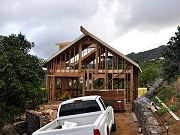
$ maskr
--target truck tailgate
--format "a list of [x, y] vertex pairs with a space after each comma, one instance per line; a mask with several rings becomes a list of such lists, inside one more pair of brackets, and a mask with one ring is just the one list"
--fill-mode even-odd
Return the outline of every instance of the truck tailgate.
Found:
[[83, 125], [85, 126], [81, 126], [70, 128], [65, 129], [61, 130], [63, 129], [59, 129], [44, 131], [38, 132], [34, 132], [33, 135], [91, 135], [95, 134], [93, 132], [93, 126], [91, 125]]

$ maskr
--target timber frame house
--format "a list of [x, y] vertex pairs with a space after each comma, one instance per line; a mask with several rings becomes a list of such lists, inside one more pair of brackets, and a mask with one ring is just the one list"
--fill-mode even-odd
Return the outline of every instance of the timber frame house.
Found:
[[47, 60], [46, 65], [47, 69], [46, 82], [46, 86], [48, 90], [48, 100], [52, 101], [56, 100], [60, 97], [67, 91], [71, 97], [75, 97], [89, 95], [100, 95], [106, 100], [111, 101], [115, 101], [119, 103], [131, 102], [138, 97], [138, 75], [141, 71], [139, 65], [100, 39], [89, 32], [81, 26], [80, 29], [83, 34], [75, 40], [71, 42], [58, 43], [59, 51]]

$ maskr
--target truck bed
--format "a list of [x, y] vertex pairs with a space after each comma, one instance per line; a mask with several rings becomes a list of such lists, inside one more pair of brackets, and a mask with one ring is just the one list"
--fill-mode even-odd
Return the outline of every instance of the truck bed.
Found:
[[[96, 121], [98, 117], [101, 113], [102, 112], [92, 112], [94, 113], [80, 114], [79, 114], [75, 116], [71, 115], [73, 116], [67, 116], [61, 117], [57, 119], [54, 121], [53, 121], [42, 128], [36, 131], [36, 133], [41, 133], [51, 131], [53, 130], [53, 132], [58, 131], [58, 133], [64, 132], [64, 131], [72, 129], [74, 130], [79, 127], [84, 128], [85, 126], [87, 130], [89, 125], [89, 128], [93, 129], [92, 126], [92, 124]], [[77, 125], [70, 128], [66, 127], [64, 124], [65, 122], [76, 123]], [[35, 135], [34, 133], [33, 135]], [[45, 135], [44, 133], [43, 135]]]

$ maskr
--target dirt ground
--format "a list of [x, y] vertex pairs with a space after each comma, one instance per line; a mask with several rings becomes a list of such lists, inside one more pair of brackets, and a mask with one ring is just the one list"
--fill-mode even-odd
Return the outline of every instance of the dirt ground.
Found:
[[116, 121], [116, 125], [117, 129], [116, 132], [111, 133], [111, 135], [140, 135], [140, 133], [138, 133], [138, 123], [133, 121], [132, 115], [131, 106], [129, 105], [127, 105], [127, 110], [124, 112], [116, 112], [115, 115]]

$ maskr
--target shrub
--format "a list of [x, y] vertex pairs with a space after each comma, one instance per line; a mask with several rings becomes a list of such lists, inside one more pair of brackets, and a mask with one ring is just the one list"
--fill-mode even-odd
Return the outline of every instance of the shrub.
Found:
[[160, 107], [162, 108], [159, 110], [158, 109], [158, 114], [162, 116], [163, 115], [167, 112], [169, 111], [164, 107]]
[[172, 95], [172, 90], [169, 88], [162, 88], [158, 94], [158, 97], [164, 102], [168, 101], [171, 97]]
[[174, 112], [175, 111], [177, 110], [177, 106], [175, 105], [171, 105], [170, 104], [169, 109]]

